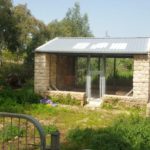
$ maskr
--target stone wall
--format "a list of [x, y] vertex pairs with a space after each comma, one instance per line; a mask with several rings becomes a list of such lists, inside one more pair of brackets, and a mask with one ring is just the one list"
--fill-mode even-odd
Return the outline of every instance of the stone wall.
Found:
[[143, 100], [141, 99], [148, 101], [149, 97], [149, 81], [150, 83], [149, 76], [149, 65], [150, 67], [149, 62], [148, 55], [134, 55], [134, 63], [133, 80], [133, 96], [134, 98], [138, 98], [140, 101], [140, 99]]
[[83, 106], [85, 102], [85, 97], [86, 99], [85, 94], [85, 92], [81, 92], [69, 91], [51, 91], [53, 90], [49, 91], [48, 90], [47, 94], [52, 97], [60, 97], [58, 96], [67, 97], [65, 96], [70, 95], [72, 99], [74, 99], [80, 101], [81, 105]]
[[47, 90], [49, 87], [49, 55], [45, 53], [35, 53], [35, 59], [34, 74], [34, 91], [37, 93], [42, 93], [46, 91], [47, 91]]
[[80, 101], [85, 99], [85, 92], [81, 92], [71, 91], [50, 91], [47, 93], [51, 95], [50, 96], [54, 97], [53, 96], [55, 97], [63, 95], [64, 96], [70, 95], [72, 98], [76, 98], [75, 99]]
[[35, 60], [34, 79], [34, 84], [35, 92], [37, 93], [41, 93], [45, 92], [49, 89], [51, 89], [53, 90], [57, 88], [57, 89], [64, 90], [69, 90], [73, 88], [75, 83], [75, 57], [67, 56], [62, 56], [50, 54], [42, 53], [35, 53]]
[[123, 106], [127, 106], [131, 107], [136, 106], [146, 106], [147, 101], [143, 99], [139, 98], [135, 98], [132, 96], [123, 96], [113, 95], [109, 95], [105, 94], [102, 100], [103, 100], [104, 103], [110, 103], [114, 104], [116, 101], [118, 104], [122, 104]]
[[[54, 55], [43, 53], [35, 53], [35, 58], [34, 79], [34, 88], [36, 93], [42, 93], [47, 91], [52, 84], [54, 86], [61, 90], [73, 90], [75, 83], [75, 57], [71, 56], [64, 56]], [[149, 97], [150, 83], [150, 73], [149, 75], [150, 67], [150, 63], [149, 56], [147, 55], [134, 55], [134, 60], [133, 81], [133, 98], [140, 101], [148, 101]]]

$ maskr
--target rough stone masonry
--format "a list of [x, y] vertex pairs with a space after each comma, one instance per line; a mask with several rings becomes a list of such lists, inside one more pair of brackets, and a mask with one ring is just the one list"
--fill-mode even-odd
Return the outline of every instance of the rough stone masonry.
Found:
[[[64, 79], [68, 81], [69, 79], [72, 86], [74, 85], [74, 81], [72, 80], [76, 80], [73, 78], [74, 70], [74, 64], [73, 60], [75, 59], [70, 59], [70, 57], [66, 56], [59, 56], [40, 52], [42, 53], [35, 53], [35, 59], [34, 78], [34, 89], [36, 93], [41, 93], [45, 92], [49, 89], [50, 85], [53, 85], [63, 89], [65, 85], [64, 80]], [[146, 103], [148, 102], [149, 96], [150, 91], [149, 93], [150, 73], [149, 75], [150, 69], [150, 64], [149, 55], [134, 55], [133, 78], [133, 99], [138, 101], [142, 101]], [[68, 79], [66, 79], [66, 76], [68, 76]]]

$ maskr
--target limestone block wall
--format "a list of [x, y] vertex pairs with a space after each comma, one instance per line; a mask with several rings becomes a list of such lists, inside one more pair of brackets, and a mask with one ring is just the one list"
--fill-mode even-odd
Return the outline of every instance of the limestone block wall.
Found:
[[52, 54], [44, 53], [35, 53], [35, 59], [34, 78], [34, 89], [36, 93], [41, 93], [45, 92], [49, 89], [54, 89], [55, 87], [61, 90], [69, 89], [69, 88], [74, 86], [75, 80], [75, 58], [70, 56], [61, 56]]
[[34, 74], [34, 89], [36, 93], [42, 93], [46, 91], [47, 91], [47, 90], [49, 86], [49, 55], [45, 53], [35, 53], [35, 59]]
[[116, 102], [118, 102], [118, 104], [122, 104], [122, 106], [126, 106], [125, 107], [127, 106], [129, 107], [138, 106], [146, 106], [147, 101], [145, 101], [145, 100], [140, 98], [136, 98], [132, 96], [126, 96], [112, 95], [107, 95], [105, 94], [102, 99], [104, 103], [107, 102], [105, 103], [110, 103], [114, 104], [114, 100]]
[[149, 95], [149, 86], [150, 82], [149, 77], [150, 76], [149, 71], [150, 64], [149, 63], [149, 59], [148, 55], [134, 55], [134, 63], [133, 80], [133, 96], [134, 98], [138, 98], [140, 101], [140, 99], [143, 100], [141, 99], [148, 101]]
[[64, 96], [64, 97], [68, 95], [70, 95], [72, 99], [80, 100], [81, 101], [85, 101], [85, 92], [81, 92], [69, 91], [51, 91], [53, 90], [49, 91], [48, 93], [51, 97], [55, 97]]

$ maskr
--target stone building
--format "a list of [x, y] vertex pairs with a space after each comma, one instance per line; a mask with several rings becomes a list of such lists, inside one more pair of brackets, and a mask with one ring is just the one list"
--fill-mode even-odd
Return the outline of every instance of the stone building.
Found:
[[[150, 89], [150, 60], [149, 56], [150, 44], [150, 38], [56, 38], [51, 40], [45, 44], [39, 47], [35, 51], [35, 58], [34, 81], [34, 88], [36, 93], [43, 93], [48, 92], [51, 96], [56, 96], [60, 94], [65, 95], [69, 94], [76, 99], [89, 101], [93, 100], [92, 95], [92, 83], [91, 79], [93, 74], [96, 73], [99, 77], [97, 82], [99, 83], [98, 94], [99, 101], [104, 98], [113, 97], [117, 97], [124, 100], [131, 101], [135, 101], [141, 103], [146, 103], [149, 101]], [[105, 80], [106, 68], [106, 64], [107, 58], [129, 58], [133, 59], [133, 81], [131, 91], [128, 93], [134, 93], [129, 96], [127, 95], [121, 96], [113, 95], [109, 95], [106, 93], [107, 85]], [[76, 84], [77, 76], [75, 76], [76, 68], [77, 70], [76, 64], [78, 57], [83, 57], [87, 59], [86, 66], [86, 71], [85, 80], [86, 78], [85, 87], [81, 90], [76, 90]], [[91, 66], [91, 58], [98, 58], [99, 65], [99, 69], [93, 73]]]

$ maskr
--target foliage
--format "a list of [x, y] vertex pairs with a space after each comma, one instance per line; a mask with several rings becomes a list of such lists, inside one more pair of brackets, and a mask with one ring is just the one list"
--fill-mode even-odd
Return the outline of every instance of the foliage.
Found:
[[106, 69], [107, 74], [107, 78], [112, 77], [110, 76], [114, 76], [114, 59], [116, 59], [116, 72], [115, 74], [116, 78], [121, 77], [128, 78], [132, 77], [133, 71], [133, 59], [129, 58], [108, 58], [106, 64], [107, 71]]
[[88, 18], [87, 14], [82, 15], [80, 11], [80, 5], [77, 3], [76, 2], [73, 8], [69, 8], [67, 12], [65, 18], [60, 21], [55, 20], [48, 24], [47, 28], [48, 28], [49, 33], [49, 37], [52, 38], [59, 36], [72, 37], [86, 37], [93, 36], [90, 30], [89, 24], [88, 22]]
[[26, 108], [30, 109], [30, 105], [34, 103], [39, 103], [39, 101], [41, 98], [42, 97], [34, 93], [33, 88], [31, 86], [27, 86], [27, 85], [22, 88], [20, 89], [12, 89], [8, 87], [4, 87], [4, 88], [0, 90], [0, 111], [3, 112], [9, 112], [20, 113], [24, 113]]
[[[88, 17], [87, 14], [83, 15], [80, 12], [80, 7], [78, 3], [75, 3], [74, 7], [69, 9], [66, 14], [66, 15], [62, 20], [58, 21], [56, 20], [51, 22], [47, 25], [46, 25], [41, 21], [35, 18], [31, 13], [26, 4], [22, 5], [23, 4], [16, 5], [18, 6], [13, 6], [11, 0], [0, 0], [0, 15], [1, 13], [0, 20], [0, 31], [2, 31], [0, 34], [0, 51], [3, 50], [9, 49], [9, 51], [13, 51], [18, 55], [24, 55], [25, 52], [27, 56], [27, 57], [23, 58], [25, 59], [25, 63], [32, 63], [32, 68], [33, 66], [33, 61], [34, 55], [33, 51], [39, 46], [43, 44], [47, 41], [58, 36], [85, 36], [92, 36], [89, 25], [88, 21]], [[2, 61], [2, 58], [0, 58], [0, 61]]]
[[[129, 58], [117, 58], [116, 61], [116, 72], [114, 76], [114, 59], [112, 58], [107, 58], [106, 61], [106, 75], [107, 85], [112, 85], [116, 84], [118, 86], [132, 86], [133, 74], [133, 60]], [[78, 87], [84, 87], [86, 80], [87, 61], [87, 58], [85, 57], [80, 57], [77, 59], [76, 68], [76, 72], [77, 80], [76, 82]], [[99, 81], [99, 76], [98, 74], [94, 74], [94, 71], [99, 71], [100, 69], [99, 58], [93, 57], [95, 58], [91, 58], [90, 67], [91, 65], [92, 77], [92, 85], [96, 86], [100, 86], [97, 84], [99, 84], [98, 79]]]
[[[10, 57], [13, 56], [15, 57], [13, 58], [9, 60], [8, 59], [8, 58], [9, 56], [2, 55], [5, 57], [7, 57], [6, 62], [4, 62], [0, 69], [0, 86], [8, 85], [7, 84], [7, 80], [9, 75], [11, 75], [16, 74], [22, 86], [29, 80], [32, 80], [33, 74], [33, 68], [31, 64], [23, 64], [21, 58], [19, 60], [15, 61], [15, 58], [17, 59], [15, 54], [6, 53], [11, 55], [10, 56]], [[8, 60], [8, 63], [7, 61]]]
[[69, 9], [68, 10], [65, 17], [62, 21], [63, 28], [64, 32], [66, 35], [66, 36], [81, 37], [79, 36], [85, 37], [92, 36], [89, 25], [88, 21], [88, 17], [87, 14], [85, 14], [82, 16], [80, 12], [80, 7], [79, 3], [75, 3], [74, 7]]
[[0, 31], [0, 51], [5, 48], [9, 48], [12, 51], [16, 51], [19, 46], [18, 38], [19, 34], [19, 33], [18, 29], [16, 25], [16, 21], [14, 15], [12, 1], [10, 0], [0, 0], [0, 29], [1, 33]]
[[39, 103], [39, 101], [41, 98], [42, 97], [34, 93], [33, 89], [29, 83], [25, 85], [24, 86], [24, 87], [20, 89], [14, 89], [7, 87], [8, 86], [2, 88], [0, 91], [0, 111], [3, 112], [11, 112], [20, 113], [24, 113], [24, 109], [27, 107], [29, 107], [28, 105], [32, 103]]
[[25, 88], [15, 90], [10, 88], [5, 88], [7, 89], [0, 90], [0, 103], [4, 103], [3, 102], [11, 100], [11, 101], [16, 102], [20, 104], [31, 103], [38, 103], [40, 98], [41, 97], [35, 94], [34, 93], [33, 88], [29, 87], [31, 88], [27, 87], [23, 87]]
[[78, 100], [70, 96], [72, 95], [68, 94], [66, 96], [62, 95], [60, 95], [52, 97], [51, 98], [53, 102], [62, 104], [71, 105], [80, 105], [80, 100]]
[[26, 53], [16, 53], [18, 52], [15, 53], [7, 49], [3, 49], [5, 50], [2, 50], [2, 57], [4, 61], [4, 64], [6, 62], [14, 64], [12, 63], [17, 63], [15, 64], [19, 63], [17, 64], [22, 63], [23, 63], [24, 60], [26, 56]]
[[7, 124], [4, 128], [0, 129], [0, 141], [3, 141], [1, 140], [6, 141], [7, 141], [11, 140], [17, 136], [23, 136], [25, 132], [26, 131], [21, 128], [18, 130], [18, 127], [14, 125], [12, 125], [12, 126], [8, 124], [8, 126]]
[[47, 34], [46, 25], [41, 21], [37, 19], [32, 15], [30, 11], [27, 7], [27, 5], [21, 5], [21, 4], [14, 7], [14, 15], [17, 21], [17, 27], [20, 32], [19, 40], [20, 46], [20, 51], [26, 51], [28, 56], [26, 62], [31, 61], [29, 62], [33, 61], [33, 53], [32, 53], [35, 48], [44, 43], [47, 39]]
[[132, 150], [146, 150], [150, 149], [150, 120], [146, 118], [144, 118], [137, 116], [131, 115], [130, 117], [124, 116], [120, 117], [116, 120], [114, 122], [111, 126], [105, 128], [95, 129], [88, 128], [84, 129], [76, 128], [72, 130], [69, 131], [67, 138], [68, 142], [68, 146], [65, 147], [66, 150], [78, 150], [82, 149], [103, 150], [127, 150], [125, 149]]
[[19, 104], [15, 101], [14, 101], [10, 98], [8, 98], [4, 100], [3, 101], [0, 97], [0, 111], [3, 112], [19, 113], [24, 113], [25, 106], [21, 104]]
[[58, 129], [54, 124], [50, 124], [50, 125], [43, 126], [46, 134], [50, 134], [55, 132], [59, 130]]

